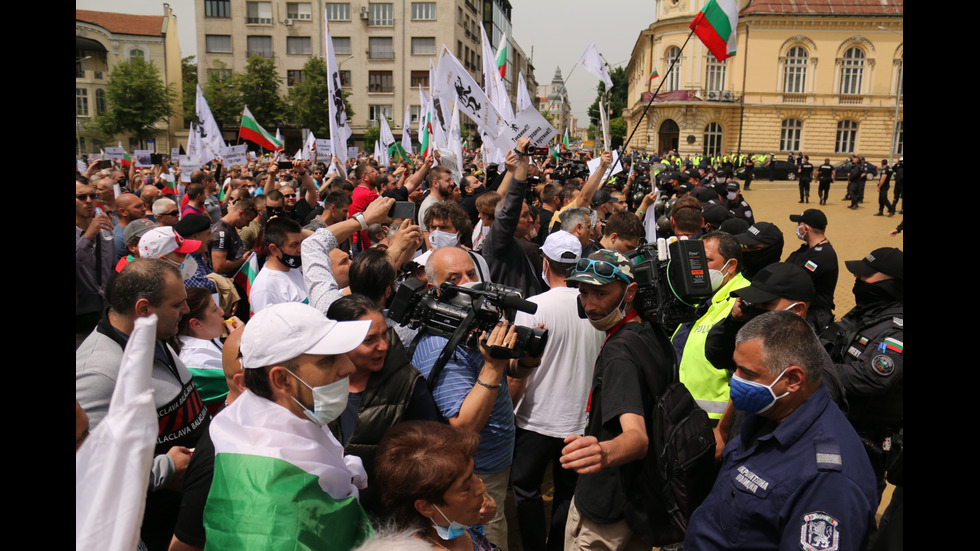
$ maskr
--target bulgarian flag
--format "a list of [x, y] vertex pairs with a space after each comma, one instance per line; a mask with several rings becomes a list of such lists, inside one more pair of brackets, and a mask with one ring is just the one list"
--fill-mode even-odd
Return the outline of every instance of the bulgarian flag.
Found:
[[504, 33], [501, 38], [497, 51], [495, 62], [501, 78], [505, 78], [506, 74], [507, 46], [507, 38]]
[[249, 259], [249, 260], [242, 264], [238, 271], [232, 279], [245, 290], [247, 296], [249, 295], [252, 285], [259, 270], [257, 255], [252, 254]]
[[239, 133], [239, 137], [250, 141], [265, 149], [275, 151], [283, 148], [282, 142], [271, 135], [257, 123], [247, 107], [245, 107]]
[[655, 69], [654, 69], [651, 74], [649, 78], [650, 82], [651, 81], [655, 78], [659, 77], [659, 74], [657, 70]]
[[554, 157], [556, 161], [560, 160], [560, 156], [559, 153], [561, 145], [559, 142], [551, 151], [550, 154]]
[[566, 128], [561, 145], [562, 149], [563, 150], [567, 151], [569, 148], [569, 134], [567, 128]]
[[432, 132], [431, 113], [426, 111], [424, 123], [420, 140], [421, 144], [420, 148], [423, 158], [427, 158], [431, 153], [430, 142], [431, 142]]
[[719, 62], [736, 53], [736, 30], [738, 19], [738, 11], [735, 0], [709, 0], [689, 26]]
[[354, 548], [373, 532], [368, 519], [357, 499], [358, 492], [351, 480], [367, 476], [359, 459], [353, 456], [344, 457], [342, 447], [325, 427], [321, 428], [306, 418], [298, 417], [281, 405], [247, 391], [211, 421], [210, 432], [215, 451], [213, 477], [204, 513], [204, 523], [208, 549], [311, 549], [348, 550]]
[[123, 167], [127, 167], [131, 166], [132, 162], [131, 156], [127, 152], [123, 151], [123, 156], [120, 162]]

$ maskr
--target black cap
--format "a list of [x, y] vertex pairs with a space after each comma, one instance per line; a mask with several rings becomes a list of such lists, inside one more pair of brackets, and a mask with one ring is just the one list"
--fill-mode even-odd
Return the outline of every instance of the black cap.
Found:
[[789, 219], [794, 222], [800, 223], [804, 223], [818, 230], [823, 231], [825, 230], [828, 222], [825, 214], [821, 211], [817, 209], [808, 209], [799, 215], [790, 215]]
[[731, 235], [736, 236], [745, 232], [750, 227], [747, 221], [741, 218], [732, 217], [724, 221], [719, 228], [719, 231], [723, 231]]
[[702, 215], [706, 222], [711, 223], [713, 228], [718, 229], [721, 224], [734, 216], [729, 209], [719, 204], [710, 204], [705, 206]]
[[777, 243], [782, 237], [782, 232], [774, 224], [766, 222], [758, 222], [751, 226], [743, 233], [736, 236], [740, 244], [744, 246], [749, 246], [762, 244], [765, 245], [771, 245]]
[[591, 206], [595, 208], [603, 204], [612, 202], [616, 202], [608, 191], [601, 189], [594, 193], [591, 199]]
[[904, 253], [900, 249], [896, 248], [885, 247], [874, 250], [861, 260], [848, 261], [844, 262], [848, 270], [853, 274], [859, 276], [870, 276], [879, 272], [897, 279], [903, 280]]
[[751, 285], [731, 292], [731, 296], [740, 297], [749, 302], [759, 304], [769, 302], [778, 298], [784, 298], [796, 301], [812, 302], [816, 293], [814, 284], [807, 271], [798, 265], [782, 262], [771, 264], [760, 270], [751, 280]]
[[175, 231], [182, 237], [186, 239], [211, 227], [211, 220], [209, 216], [197, 214], [190, 214], [182, 218], [175, 226]]

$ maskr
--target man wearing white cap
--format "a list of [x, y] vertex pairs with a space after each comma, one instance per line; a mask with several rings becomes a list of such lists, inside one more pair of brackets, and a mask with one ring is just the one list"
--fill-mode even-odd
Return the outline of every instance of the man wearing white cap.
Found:
[[[592, 369], [604, 335], [576, 313], [578, 289], [566, 287], [565, 278], [580, 258], [582, 247], [579, 238], [563, 229], [548, 235], [541, 249], [544, 259], [542, 278], [551, 290], [527, 299], [539, 306], [534, 315], [518, 311], [515, 323], [522, 326], [535, 327], [543, 323], [549, 330], [549, 339], [538, 367], [525, 379], [511, 379], [510, 384], [515, 405], [516, 447], [511, 480], [524, 549], [544, 549], [546, 537], [549, 549], [562, 549], [566, 519], [577, 478], [575, 471], [559, 468], [565, 435], [583, 433], [586, 421], [586, 403], [591, 383]], [[550, 527], [545, 523], [541, 484], [549, 462], [553, 467], [555, 489]]]
[[355, 369], [345, 354], [362, 343], [370, 327], [370, 321], [331, 321], [313, 307], [300, 303], [281, 303], [266, 308], [253, 317], [242, 334], [241, 348], [245, 390], [210, 426], [215, 453], [214, 476], [204, 516], [208, 545], [223, 549], [291, 547], [298, 542], [313, 549], [351, 549], [371, 532], [367, 517], [358, 502], [358, 488], [366, 487], [366, 474], [359, 458], [343, 455], [343, 447], [324, 426], [339, 416], [347, 405], [348, 375]]
[[140, 239], [138, 247], [140, 258], [158, 258], [169, 263], [181, 271], [182, 278], [186, 279], [193, 274], [193, 270], [188, 274], [184, 272], [184, 261], [188, 253], [197, 251], [201, 246], [201, 240], [185, 239], [171, 226], [162, 226], [148, 230]]

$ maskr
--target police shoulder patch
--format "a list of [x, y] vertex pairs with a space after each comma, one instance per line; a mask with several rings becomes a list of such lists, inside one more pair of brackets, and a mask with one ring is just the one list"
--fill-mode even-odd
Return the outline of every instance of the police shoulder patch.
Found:
[[895, 367], [895, 361], [890, 357], [880, 353], [873, 358], [871, 364], [875, 373], [880, 376], [886, 377], [891, 375], [894, 371]]
[[816, 511], [803, 516], [801, 525], [800, 548], [805, 551], [838, 551], [840, 535], [839, 530], [839, 521], [833, 517], [822, 511]]
[[903, 327], [903, 322], [904, 322], [903, 318], [899, 317], [893, 317], [892, 320], [893, 324], [898, 327]]

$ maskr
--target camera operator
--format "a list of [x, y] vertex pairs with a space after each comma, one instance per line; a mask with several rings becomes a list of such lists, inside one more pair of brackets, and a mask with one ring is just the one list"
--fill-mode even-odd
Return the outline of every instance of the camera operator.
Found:
[[[496, 346], [513, 349], [516, 341], [515, 329], [502, 320], [491, 333], [485, 345], [476, 350], [458, 345], [453, 356], [437, 375], [434, 384], [430, 384], [437, 408], [450, 424], [480, 434], [480, 444], [475, 457], [475, 472], [487, 487], [488, 494], [499, 504], [504, 503], [513, 455], [515, 435], [512, 399], [505, 385], [505, 374], [520, 379], [530, 374], [530, 369], [521, 365], [536, 366], [539, 360], [530, 358], [512, 360], [495, 358], [490, 355], [489, 347]], [[476, 282], [476, 268], [467, 252], [457, 247], [444, 247], [434, 251], [425, 265], [429, 288], [448, 282], [462, 287]], [[427, 379], [448, 341], [445, 337], [425, 333], [417, 342], [412, 362]], [[504, 507], [500, 506], [494, 519], [485, 525], [487, 539], [506, 550], [507, 530]]]

